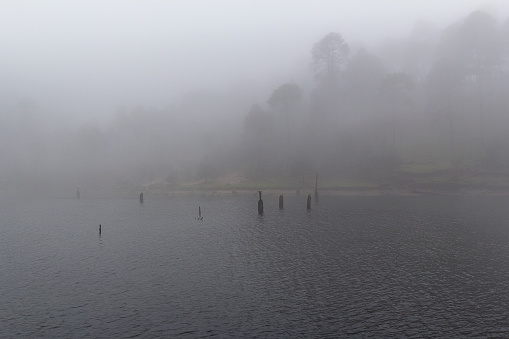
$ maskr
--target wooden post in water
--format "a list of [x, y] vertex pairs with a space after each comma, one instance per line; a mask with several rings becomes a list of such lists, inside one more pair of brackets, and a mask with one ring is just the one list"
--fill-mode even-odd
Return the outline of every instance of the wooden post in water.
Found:
[[311, 208], [311, 194], [308, 194], [307, 201], [307, 210], [310, 210]]
[[144, 202], [143, 193], [140, 193], [139, 199], [140, 203], [143, 203]]
[[315, 204], [319, 202], [318, 184], [318, 174], [316, 173], [315, 190], [314, 197], [315, 195]]
[[77, 199], [80, 199], [80, 192], [78, 187], [77, 190]]
[[258, 208], [258, 214], [261, 215], [263, 214], [263, 200], [261, 198], [262, 191], [259, 191], [259, 195]]
[[101, 228], [102, 228], [100, 223], [99, 228], [99, 235], [101, 235]]
[[284, 206], [283, 194], [282, 193], [279, 197], [279, 209], [282, 210]]

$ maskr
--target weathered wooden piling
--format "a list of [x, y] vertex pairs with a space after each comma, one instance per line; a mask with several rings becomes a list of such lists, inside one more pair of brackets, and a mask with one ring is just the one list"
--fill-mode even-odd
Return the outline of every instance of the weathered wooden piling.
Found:
[[144, 202], [143, 193], [140, 193], [139, 199], [140, 203], [143, 203]]
[[307, 199], [307, 210], [310, 210], [311, 208], [311, 194], [308, 194]]
[[279, 208], [280, 210], [284, 208], [284, 200], [283, 195], [282, 193], [279, 197]]
[[201, 206], [199, 206], [199, 215], [198, 220], [203, 220], [203, 218], [201, 214]]
[[101, 235], [101, 233], [102, 229], [100, 228], [102, 228], [100, 223], [99, 228], [99, 235]]
[[78, 187], [77, 190], [77, 199], [80, 199], [80, 192]]
[[318, 174], [316, 173], [315, 190], [314, 194], [315, 198], [315, 204], [319, 202], [318, 184]]
[[258, 209], [258, 214], [262, 215], [263, 213], [263, 201], [261, 197], [262, 191], [259, 191]]

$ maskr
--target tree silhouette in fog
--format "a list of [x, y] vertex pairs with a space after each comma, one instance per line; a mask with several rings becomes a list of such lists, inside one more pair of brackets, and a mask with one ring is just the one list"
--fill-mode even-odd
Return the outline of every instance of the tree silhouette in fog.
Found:
[[379, 58], [363, 49], [360, 49], [352, 58], [348, 63], [344, 72], [345, 88], [345, 98], [348, 105], [348, 110], [355, 113], [355, 119], [374, 118], [374, 113], [378, 111], [379, 102], [378, 97], [378, 90], [381, 80], [385, 74], [383, 64]]
[[392, 119], [392, 148], [395, 153], [396, 147], [396, 114], [398, 110], [406, 104], [409, 105], [410, 91], [413, 87], [412, 80], [408, 74], [401, 72], [393, 72], [385, 75], [381, 83], [381, 92], [391, 113]]
[[435, 63], [429, 73], [426, 80], [426, 85], [428, 97], [428, 106], [430, 110], [445, 118], [448, 126], [449, 144], [449, 150], [452, 158], [454, 154], [454, 128], [455, 114], [462, 98], [462, 84], [464, 77], [464, 71], [460, 65], [452, 59], [448, 58], [444, 58]]
[[350, 47], [339, 33], [331, 32], [321, 39], [319, 42], [315, 43], [312, 49], [312, 67], [316, 79], [332, 84], [336, 81], [342, 65], [346, 63], [350, 51]]
[[267, 167], [273, 145], [273, 121], [272, 116], [257, 104], [251, 105], [251, 107], [247, 115], [244, 120], [243, 132], [244, 142], [244, 159], [248, 167], [248, 172], [255, 176], [263, 175]]
[[297, 105], [302, 96], [302, 91], [299, 86], [293, 83], [285, 83], [280, 86], [275, 90], [272, 93], [270, 97], [267, 102], [272, 109], [279, 113], [280, 117], [284, 126], [286, 133], [285, 137], [288, 139], [290, 135], [290, 131], [292, 128], [292, 121], [295, 117], [290, 116], [294, 114], [297, 108]]
[[337, 116], [342, 107], [341, 98], [340, 74], [348, 59], [350, 48], [339, 33], [331, 32], [314, 44], [311, 51], [312, 59], [311, 68], [317, 81], [317, 87], [311, 92], [312, 110], [315, 116], [314, 123], [324, 130], [326, 134], [330, 135], [336, 133], [338, 125]]

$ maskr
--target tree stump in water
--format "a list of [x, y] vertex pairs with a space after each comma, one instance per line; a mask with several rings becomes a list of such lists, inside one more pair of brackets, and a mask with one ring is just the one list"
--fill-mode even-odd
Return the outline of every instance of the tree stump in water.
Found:
[[262, 215], [263, 213], [263, 200], [261, 199], [261, 195], [262, 191], [259, 191], [258, 209], [258, 214]]

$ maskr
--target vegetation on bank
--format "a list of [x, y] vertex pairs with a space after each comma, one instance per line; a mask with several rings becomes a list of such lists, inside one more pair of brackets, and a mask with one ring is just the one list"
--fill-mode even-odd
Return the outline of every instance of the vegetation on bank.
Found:
[[[318, 187], [321, 194], [346, 194], [350, 195], [361, 194], [452, 194], [457, 195], [479, 193], [509, 193], [509, 172], [497, 171], [460, 169], [440, 164], [431, 164], [410, 164], [402, 166], [393, 172], [376, 178], [343, 178], [329, 174], [319, 176]], [[169, 182], [165, 179], [153, 181], [138, 185], [133, 185], [126, 182], [117, 184], [114, 190], [127, 194], [136, 194], [142, 192], [158, 195], [183, 194], [204, 194], [208, 195], [219, 194], [255, 194], [259, 189], [270, 194], [288, 193], [293, 194], [305, 194], [313, 192], [315, 188], [315, 176], [301, 177], [281, 176], [252, 179], [233, 175], [220, 176], [218, 175], [207, 179]]]

